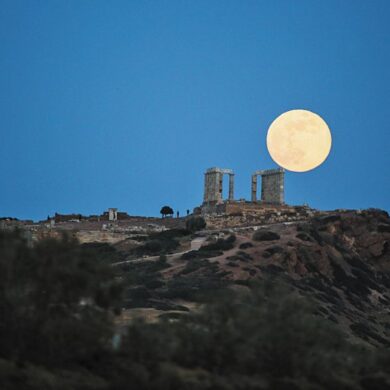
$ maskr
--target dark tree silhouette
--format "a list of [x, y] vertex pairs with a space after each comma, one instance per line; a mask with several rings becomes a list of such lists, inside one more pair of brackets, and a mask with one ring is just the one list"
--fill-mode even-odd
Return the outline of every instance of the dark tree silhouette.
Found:
[[163, 206], [160, 211], [161, 214], [163, 218], [167, 216], [167, 215], [172, 216], [174, 213], [173, 209], [169, 206]]
[[99, 350], [103, 349], [112, 336], [108, 320], [110, 306], [119, 304], [121, 288], [115, 280], [112, 267], [97, 258], [96, 253], [90, 249], [79, 245], [76, 241], [65, 236], [61, 240], [47, 239], [39, 242], [30, 249], [20, 232], [0, 232], [0, 357], [6, 357], [23, 361], [27, 360], [42, 364], [58, 366], [77, 360], [89, 359]]

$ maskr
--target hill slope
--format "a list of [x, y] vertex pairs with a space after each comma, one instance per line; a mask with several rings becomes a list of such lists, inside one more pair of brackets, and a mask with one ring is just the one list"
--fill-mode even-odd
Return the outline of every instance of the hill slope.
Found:
[[[179, 255], [168, 255], [168, 261], [147, 261], [123, 264], [120, 268], [123, 276], [134, 282], [134, 278], [139, 281], [128, 290], [127, 308], [146, 307], [159, 310], [184, 311], [194, 308], [194, 303], [201, 303], [208, 292], [226, 288], [237, 288], [257, 280], [280, 280], [314, 301], [318, 308], [318, 314], [332, 321], [349, 334], [352, 340], [377, 345], [390, 346], [390, 220], [387, 212], [372, 209], [362, 211], [333, 212], [298, 223], [284, 223], [266, 226], [256, 230], [250, 228], [224, 231], [208, 231], [203, 233], [205, 242], [200, 249]], [[156, 311], [156, 316], [162, 312]]]

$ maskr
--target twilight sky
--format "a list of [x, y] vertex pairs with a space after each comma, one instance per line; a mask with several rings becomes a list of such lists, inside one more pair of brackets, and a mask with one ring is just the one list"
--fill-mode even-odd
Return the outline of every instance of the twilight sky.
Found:
[[299, 108], [311, 110], [322, 116], [331, 128], [333, 143], [331, 154], [323, 165], [310, 173], [286, 173], [286, 201], [290, 204], [307, 204], [320, 209], [376, 207], [390, 209], [390, 1], [345, 0], [341, 1], [275, 1], [191, 1], [3, 0], [0, 9], [0, 216], [39, 219], [56, 213], [100, 213], [109, 207], [117, 207], [134, 215], [158, 215], [161, 205], [168, 204], [182, 213], [202, 203], [204, 170], [215, 165], [236, 171], [236, 197], [250, 199], [250, 176], [254, 170], [277, 167], [266, 150], [266, 132], [271, 122], [284, 111]]

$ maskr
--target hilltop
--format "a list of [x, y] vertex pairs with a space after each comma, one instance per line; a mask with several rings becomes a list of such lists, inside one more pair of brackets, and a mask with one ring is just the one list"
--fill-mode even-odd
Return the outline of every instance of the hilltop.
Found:
[[358, 211], [349, 210], [313, 213], [295, 221], [291, 213], [288, 221], [265, 224], [262, 219], [256, 225], [256, 217], [251, 219], [252, 225], [232, 227], [232, 216], [222, 216], [206, 218], [209, 227], [193, 234], [185, 230], [185, 220], [170, 220], [175, 228], [149, 232], [133, 232], [126, 238], [113, 243], [87, 244], [96, 246], [111, 257], [119, 276], [127, 280], [138, 280], [129, 286], [123, 308], [122, 324], [138, 316], [155, 319], [162, 315], [183, 315], [200, 307], [209, 292], [226, 289], [245, 289], [250, 283], [260, 280], [282, 281], [300, 294], [309, 298], [317, 304], [317, 314], [334, 323], [349, 335], [352, 340], [378, 346], [390, 346], [390, 318], [388, 307], [390, 300], [390, 219], [386, 212], [374, 209]]
[[23, 232], [0, 231], [0, 286], [3, 286], [0, 304], [4, 313], [1, 331], [0, 381], [2, 388], [17, 389], [110, 389], [128, 388], [128, 382], [140, 389], [182, 388], [199, 389], [362, 389], [388, 389], [390, 382], [387, 372], [390, 341], [390, 248], [390, 217], [382, 210], [340, 210], [325, 212], [282, 205], [252, 209], [251, 205], [240, 205], [240, 211], [216, 215], [191, 215], [185, 218], [159, 218], [127, 217], [119, 221], [95, 220], [85, 218], [33, 224], [12, 220], [5, 221], [6, 230], [21, 227]]

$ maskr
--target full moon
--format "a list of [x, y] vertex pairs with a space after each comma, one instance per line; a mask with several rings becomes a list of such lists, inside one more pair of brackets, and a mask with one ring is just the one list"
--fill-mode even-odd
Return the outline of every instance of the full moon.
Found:
[[282, 167], [288, 170], [296, 172], [305, 172], [314, 169], [323, 163], [329, 154], [331, 148], [332, 140], [329, 128], [325, 121], [318, 115], [310, 111], [298, 109], [285, 112], [275, 119], [269, 128], [267, 135], [267, 148], [273, 160]]

